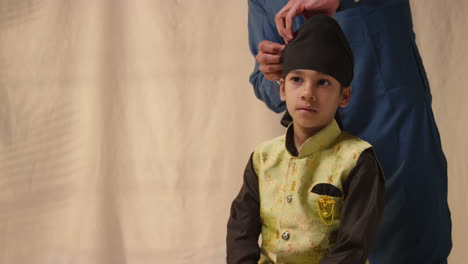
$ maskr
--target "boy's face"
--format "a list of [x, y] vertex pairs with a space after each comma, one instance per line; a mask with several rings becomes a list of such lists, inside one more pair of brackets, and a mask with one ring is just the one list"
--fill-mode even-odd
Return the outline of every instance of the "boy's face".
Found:
[[333, 77], [317, 71], [311, 70], [306, 70], [298, 69], [288, 73], [285, 79], [280, 79], [280, 94], [281, 100], [286, 102], [287, 108], [296, 126], [306, 129], [312, 129], [317, 131], [328, 125], [333, 119], [338, 107], [344, 107], [348, 105], [351, 97], [351, 86], [341, 88], [341, 84]]

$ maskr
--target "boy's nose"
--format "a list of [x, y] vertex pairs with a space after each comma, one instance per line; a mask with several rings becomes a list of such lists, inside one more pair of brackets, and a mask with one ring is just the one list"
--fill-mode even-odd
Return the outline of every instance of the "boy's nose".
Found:
[[312, 100], [312, 101], [316, 100], [315, 92], [314, 87], [310, 86], [308, 87], [306, 87], [303, 89], [301, 98], [304, 100]]

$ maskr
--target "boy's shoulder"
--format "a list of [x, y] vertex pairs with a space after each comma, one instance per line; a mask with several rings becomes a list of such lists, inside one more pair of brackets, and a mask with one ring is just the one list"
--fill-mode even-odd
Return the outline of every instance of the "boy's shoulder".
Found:
[[333, 155], [338, 156], [345, 162], [355, 165], [361, 154], [373, 146], [370, 143], [356, 136], [355, 136], [348, 132], [342, 131], [333, 145], [329, 147], [328, 155], [333, 156]]
[[[331, 145], [330, 147], [336, 146], [340, 146], [340, 148], [362, 149], [363, 150], [372, 147], [370, 143], [356, 136], [355, 136], [348, 132], [343, 130], [337, 138]], [[261, 155], [261, 153], [273, 153], [278, 154], [286, 151], [285, 146], [285, 135], [282, 135], [266, 141], [261, 143], [256, 146], [254, 151], [254, 155]]]
[[[342, 160], [356, 161], [363, 151], [373, 146], [370, 143], [345, 131], [341, 131], [340, 135], [330, 144], [322, 148], [323, 157], [330, 157], [334, 155], [339, 155]], [[283, 160], [287, 152], [285, 145], [286, 135], [282, 135], [263, 142], [256, 146], [252, 157], [254, 168], [258, 168], [259, 164], [265, 164], [266, 161], [279, 160]]]
[[341, 131], [341, 133], [337, 139], [335, 144], [338, 144], [343, 147], [354, 148], [366, 149], [372, 147], [372, 145], [368, 142], [358, 137], [353, 135], [350, 133], [346, 131]]
[[265, 152], [277, 151], [285, 148], [285, 136], [284, 134], [282, 135], [269, 140], [263, 142], [257, 145], [254, 152]]
[[258, 167], [258, 164], [266, 162], [266, 160], [270, 160], [285, 154], [286, 150], [285, 145], [285, 135], [282, 135], [263, 142], [257, 145], [254, 150], [252, 158], [254, 167]]

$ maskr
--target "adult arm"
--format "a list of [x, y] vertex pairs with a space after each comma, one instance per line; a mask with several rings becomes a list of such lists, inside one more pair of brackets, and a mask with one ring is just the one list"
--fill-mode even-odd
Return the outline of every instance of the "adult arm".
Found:
[[[275, 25], [273, 19], [274, 14], [268, 13], [264, 5], [265, 0], [248, 0], [248, 20], [249, 46], [251, 53], [256, 58], [254, 70], [250, 76], [249, 81], [253, 86], [256, 97], [261, 100], [273, 111], [277, 113], [281, 112], [285, 110], [285, 104], [281, 100], [279, 94], [279, 86], [276, 81], [280, 79], [281, 75], [281, 65], [279, 61], [281, 53], [285, 43], [278, 33]], [[263, 74], [265, 73], [267, 77]]]
[[294, 37], [294, 33], [292, 27], [294, 18], [301, 15], [308, 18], [316, 14], [325, 14], [332, 16], [334, 13], [358, 6], [361, 1], [367, 4], [375, 4], [376, 0], [363, 0], [358, 1], [352, 0], [291, 0], [276, 14], [275, 19], [277, 30], [286, 43], [290, 42]]

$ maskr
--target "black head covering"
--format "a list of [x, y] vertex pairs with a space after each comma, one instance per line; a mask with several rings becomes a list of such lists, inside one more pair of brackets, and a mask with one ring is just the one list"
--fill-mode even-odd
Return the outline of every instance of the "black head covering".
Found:
[[352, 51], [344, 34], [338, 23], [332, 18], [326, 15], [316, 15], [305, 21], [296, 36], [285, 48], [282, 55], [283, 71], [283, 76], [285, 76], [291, 71], [297, 69], [309, 69], [318, 71], [329, 75], [335, 78], [344, 86], [349, 86], [353, 78], [354, 64], [354, 59]]

